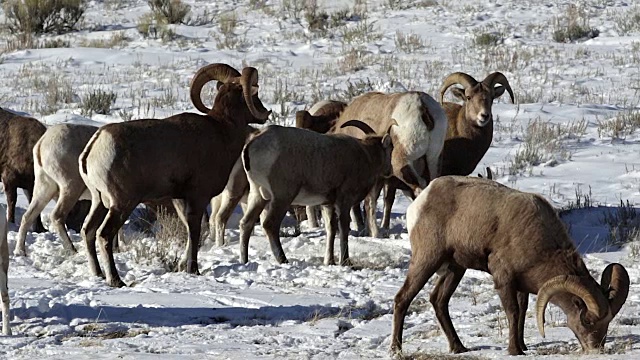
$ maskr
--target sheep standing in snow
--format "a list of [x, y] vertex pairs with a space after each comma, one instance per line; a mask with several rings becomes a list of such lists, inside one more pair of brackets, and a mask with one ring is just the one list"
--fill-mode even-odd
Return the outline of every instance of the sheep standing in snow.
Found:
[[7, 236], [7, 221], [4, 207], [0, 205], [0, 295], [2, 302], [2, 330], [4, 335], [11, 335], [9, 312], [10, 312], [10, 302], [8, 290], [8, 277], [9, 255]]
[[[249, 183], [240, 158], [239, 158], [231, 172], [228, 183], [222, 193], [212, 199], [210, 204], [212, 209], [211, 216], [209, 220], [210, 232], [212, 238], [218, 246], [222, 246], [226, 244], [224, 233], [226, 225], [235, 207], [240, 202], [245, 206], [249, 191]], [[326, 133], [333, 126], [339, 115], [346, 105], [341, 102], [328, 100], [319, 102], [311, 107], [310, 112], [304, 111], [300, 111], [296, 113], [296, 127], [308, 129], [320, 133]], [[307, 207], [307, 219], [311, 227], [318, 227], [315, 214], [311, 207]], [[259, 131], [255, 128], [249, 136], [248, 140]]]
[[404, 320], [410, 303], [433, 275], [438, 272], [439, 278], [430, 296], [438, 321], [449, 342], [450, 350], [455, 353], [468, 351], [461, 342], [453, 326], [448, 309], [449, 301], [467, 268], [491, 273], [508, 320], [509, 330], [508, 352], [512, 355], [521, 355], [526, 348], [523, 334], [529, 293], [538, 294], [536, 309], [539, 330], [544, 338], [544, 316], [546, 305], [550, 301], [560, 307], [568, 317], [567, 323], [585, 349], [602, 348], [609, 324], [622, 307], [628, 295], [630, 280], [625, 268], [618, 263], [606, 266], [599, 285], [588, 271], [566, 229], [551, 205], [541, 196], [511, 189], [494, 181], [474, 177], [446, 176], [434, 180], [407, 209], [407, 221], [412, 253], [406, 280], [395, 297], [391, 345], [392, 352], [401, 351]]
[[327, 234], [326, 251], [324, 261], [326, 265], [334, 264], [334, 240], [338, 226], [340, 231], [340, 264], [349, 265], [348, 239], [351, 207], [366, 197], [380, 177], [391, 175], [390, 158], [393, 147], [390, 135], [391, 125], [384, 136], [375, 136], [374, 129], [356, 119], [341, 126], [356, 126], [369, 135], [363, 139], [341, 134], [320, 134], [304, 129], [276, 126], [268, 126], [246, 144], [242, 154], [243, 165], [250, 183], [250, 189], [246, 212], [240, 223], [241, 262], [248, 263], [248, 249], [250, 234], [259, 215], [266, 206], [266, 213], [261, 224], [271, 244], [272, 252], [279, 263], [287, 262], [279, 237], [279, 227], [287, 210], [292, 204], [302, 206], [321, 205]]
[[58, 124], [49, 128], [33, 147], [35, 181], [33, 199], [21, 220], [16, 247], [14, 251], [14, 255], [26, 255], [25, 242], [27, 230], [51, 200], [57, 197], [56, 204], [50, 215], [52, 229], [62, 238], [64, 247], [75, 254], [76, 250], [67, 232], [65, 221], [79, 199], [90, 199], [90, 195], [79, 173], [78, 160], [83, 149], [98, 128], [94, 126], [74, 124]]
[[[513, 92], [507, 79], [501, 72], [493, 72], [483, 80], [479, 82], [466, 73], [457, 72], [449, 75], [444, 79], [440, 92], [440, 101], [446, 113], [448, 121], [448, 127], [447, 134], [442, 151], [442, 160], [441, 175], [468, 175], [472, 173], [489, 148], [493, 137], [493, 121], [492, 110], [493, 100], [503, 95], [505, 90], [509, 93], [512, 104], [515, 100]], [[385, 185], [383, 218], [381, 227], [388, 231], [389, 227], [391, 210], [395, 198], [396, 190], [401, 189], [409, 196], [410, 188], [397, 179], [391, 178]], [[462, 105], [444, 101], [444, 95], [449, 88], [458, 99], [463, 101]], [[424, 160], [418, 165], [420, 173], [425, 171]], [[463, 88], [451, 87], [459, 83]]]
[[[7, 200], [7, 213], [9, 222], [15, 223], [15, 210], [17, 198], [17, 189], [21, 187], [30, 202], [34, 185], [34, 160], [32, 156], [32, 149], [40, 137], [44, 134], [46, 127], [36, 119], [15, 114], [4, 109], [0, 108], [0, 174]], [[39, 232], [46, 231], [39, 217], [37, 217], [35, 230]]]
[[[206, 114], [182, 113], [162, 120], [146, 119], [106, 125], [99, 129], [86, 146], [79, 159], [80, 173], [92, 196], [92, 207], [83, 225], [82, 235], [86, 243], [91, 271], [96, 275], [102, 275], [95, 248], [96, 234], [100, 240], [101, 253], [107, 266], [106, 280], [109, 285], [115, 287], [124, 286], [115, 266], [112, 248], [113, 238], [137, 204], [149, 200], [171, 198], [180, 218], [186, 225], [189, 235], [185, 251], [179, 266], [190, 273], [198, 273], [197, 253], [199, 246], [202, 217], [210, 200], [224, 189], [230, 173], [242, 150], [249, 131], [248, 123], [265, 123], [271, 112], [266, 110], [258, 97], [258, 74], [255, 68], [245, 67], [242, 74], [227, 64], [210, 64], [198, 70], [191, 81], [191, 99], [196, 109]], [[201, 91], [205, 84], [213, 80], [218, 81], [218, 91], [211, 110], [202, 103]]]
[[[383, 135], [393, 121], [398, 125], [392, 129], [391, 136], [394, 144], [392, 160], [393, 175], [399, 179], [409, 187], [415, 196], [433, 179], [440, 175], [440, 157], [447, 129], [447, 120], [445, 112], [438, 102], [424, 92], [409, 92], [389, 94], [374, 92], [359, 96], [352, 100], [341, 114], [335, 126], [335, 132], [347, 134], [356, 137], [362, 137], [361, 133], [352, 128], [341, 128], [342, 124], [352, 119], [357, 119], [362, 121], [373, 128], [378, 135]], [[377, 197], [383, 184], [382, 179], [376, 186], [372, 196], [365, 199], [365, 208], [367, 212], [367, 223], [370, 235], [374, 237], [379, 237], [375, 214], [376, 212]], [[420, 173], [416, 172], [416, 162], [423, 158], [426, 159], [426, 170]]]

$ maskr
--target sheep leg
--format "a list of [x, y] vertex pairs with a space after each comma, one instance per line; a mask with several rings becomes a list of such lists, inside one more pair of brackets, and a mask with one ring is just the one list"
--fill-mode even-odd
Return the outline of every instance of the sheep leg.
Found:
[[317, 208], [317, 206], [306, 206], [305, 208], [307, 219], [307, 224], [309, 228], [316, 228], [319, 226], [318, 224], [316, 212]]
[[[35, 219], [35, 224], [34, 229], [33, 227], [34, 232], [41, 233], [43, 233], [47, 231], [47, 230], [44, 226], [41, 220], [40, 214], [38, 214], [38, 215]], [[29, 204], [31, 203], [32, 199], [33, 189], [23, 189], [23, 191], [28, 200]]]
[[451, 352], [456, 354], [469, 351], [462, 343], [455, 330], [449, 312], [449, 302], [452, 296], [464, 275], [466, 269], [456, 265], [449, 264], [447, 269], [439, 278], [435, 286], [430, 295], [430, 301], [434, 308], [438, 320], [443, 331], [447, 337]]
[[525, 355], [520, 345], [519, 322], [518, 320], [519, 316], [519, 305], [518, 303], [516, 286], [512, 281], [504, 282], [504, 285], [495, 284], [504, 309], [507, 316], [509, 327], [509, 338], [508, 353], [511, 355]]
[[222, 196], [222, 194], [219, 194], [211, 199], [210, 204], [211, 210], [211, 214], [208, 221], [209, 225], [209, 234], [212, 241], [218, 244], [217, 236], [216, 231], [216, 217], [219, 210]]
[[61, 188], [59, 197], [53, 210], [51, 213], [50, 217], [52, 229], [62, 238], [64, 247], [73, 253], [77, 253], [77, 252], [68, 234], [65, 222], [66, 218], [73, 208], [80, 197], [83, 191], [82, 187], [76, 186], [77, 187]]
[[285, 216], [292, 200], [273, 198], [267, 206], [265, 218], [263, 219], [262, 224], [264, 230], [269, 240], [272, 252], [278, 263], [289, 263], [285, 255], [281, 244], [279, 231], [281, 223]]
[[17, 187], [14, 183], [13, 176], [9, 176], [3, 175], [2, 180], [5, 194], [7, 202], [7, 221], [11, 223], [15, 223], [15, 210], [17, 198]]
[[204, 209], [207, 204], [199, 204], [196, 202], [188, 201], [187, 203], [185, 216], [187, 221], [187, 229], [189, 237], [188, 236], [185, 252], [179, 264], [179, 268], [191, 274], [199, 274], [197, 258], [199, 246], [201, 229], [201, 222]]
[[35, 218], [39, 216], [48, 203], [55, 195], [57, 188], [57, 186], [51, 182], [43, 179], [36, 188], [35, 197], [30, 203], [25, 213], [22, 218], [18, 233], [18, 240], [14, 251], [14, 255], [19, 256], [26, 256], [26, 251], [25, 242], [28, 229], [33, 225]]
[[[233, 211], [242, 198], [243, 193], [239, 196], [232, 196], [225, 191], [221, 194], [220, 205], [215, 215], [214, 228], [215, 233], [214, 237], [218, 246], [222, 246], [228, 244], [228, 241], [225, 241], [225, 231], [226, 225], [233, 212]], [[212, 209], [212, 217], [214, 216]]]
[[99, 243], [103, 259], [108, 264], [106, 274], [106, 281], [109, 286], [114, 287], [122, 287], [126, 285], [121, 279], [117, 271], [113, 254], [113, 240], [133, 209], [133, 207], [129, 207], [122, 210], [117, 207], [112, 205], [107, 214], [102, 224], [98, 230], [98, 235]]
[[384, 231], [388, 234], [390, 229], [390, 219], [392, 208], [395, 198], [397, 187], [390, 181], [386, 179], [384, 186], [384, 195], [383, 199], [384, 203], [383, 212], [383, 217], [381, 226]]
[[6, 223], [4, 219], [0, 219], [0, 297], [2, 301], [2, 331], [4, 335], [11, 335], [10, 322], [10, 302], [8, 288], [8, 276], [9, 254]]
[[367, 215], [367, 231], [370, 237], [379, 238], [379, 231], [377, 223], [376, 215], [377, 205], [377, 200], [380, 194], [383, 184], [383, 180], [379, 179], [370, 190], [366, 197], [364, 202], [365, 206], [365, 212]]
[[89, 266], [94, 276], [98, 276], [104, 278], [104, 275], [100, 267], [97, 256], [96, 247], [96, 233], [103, 220], [107, 213], [106, 207], [101, 202], [99, 193], [92, 194], [92, 201], [91, 208], [83, 224], [81, 231], [81, 236], [84, 240], [88, 257]]
[[335, 208], [331, 205], [324, 205], [321, 209], [326, 232], [326, 241], [324, 263], [326, 265], [335, 265], [334, 248], [334, 244], [336, 232], [337, 224], [336, 225], [337, 220], [335, 216]]
[[356, 224], [358, 234], [363, 235], [365, 231], [365, 223], [364, 218], [361, 207], [360, 208], [360, 203], [357, 203], [352, 206], [351, 211], [351, 218]]
[[250, 236], [253, 231], [255, 224], [264, 208], [267, 203], [267, 201], [262, 198], [259, 192], [255, 191], [250, 191], [245, 211], [240, 223], [240, 241], [241, 263], [248, 263], [248, 251]]
[[4, 335], [11, 335], [10, 322], [10, 302], [8, 290], [8, 278], [7, 274], [8, 268], [8, 263], [3, 265], [2, 273], [0, 271], [0, 296], [2, 299], [2, 317], [3, 321], [2, 327], [2, 331]]
[[[344, 205], [337, 208], [338, 222], [340, 233], [340, 266], [353, 266], [349, 257], [348, 240], [350, 229], [350, 223], [349, 206], [344, 206]], [[375, 222], [375, 216], [373, 221]]]
[[518, 292], [517, 297], [518, 304], [519, 308], [518, 319], [518, 341], [522, 350], [524, 351], [528, 350], [528, 349], [524, 342], [524, 329], [526, 316], [526, 312], [528, 307], [528, 302], [529, 294], [525, 292]]
[[399, 353], [402, 349], [402, 336], [405, 317], [410, 304], [431, 277], [440, 267], [442, 263], [442, 253], [431, 248], [429, 254], [422, 254], [417, 250], [412, 254], [406, 279], [403, 285], [394, 298], [394, 308], [392, 328], [391, 353]]

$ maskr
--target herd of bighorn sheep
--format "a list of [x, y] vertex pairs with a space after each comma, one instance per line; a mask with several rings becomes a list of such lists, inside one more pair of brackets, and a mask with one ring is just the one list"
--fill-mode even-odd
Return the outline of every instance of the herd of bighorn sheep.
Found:
[[[628, 295], [630, 279], [622, 264], [608, 264], [598, 283], [590, 274], [552, 205], [538, 195], [517, 191], [493, 181], [489, 167], [486, 179], [469, 177], [489, 148], [493, 137], [492, 101], [507, 92], [512, 103], [516, 100], [506, 76], [496, 71], [480, 82], [460, 71], [445, 77], [437, 100], [423, 92], [382, 93], [373, 91], [354, 98], [348, 103], [326, 100], [296, 114], [296, 127], [262, 126], [270, 115], [258, 96], [258, 70], [249, 66], [239, 71], [226, 64], [216, 63], [199, 68], [190, 82], [190, 97], [195, 108], [203, 114], [185, 112], [163, 119], [144, 119], [95, 127], [86, 125], [55, 125], [47, 128], [37, 120], [0, 109], [0, 173], [8, 203], [7, 212], [0, 205], [0, 293], [2, 300], [3, 334], [10, 335], [9, 319], [7, 222], [14, 222], [17, 188], [22, 188], [30, 202], [20, 224], [14, 255], [26, 255], [27, 230], [35, 223], [37, 231], [44, 231], [39, 215], [52, 198], [57, 202], [50, 215], [50, 225], [70, 253], [77, 253], [64, 225], [80, 199], [92, 200], [81, 230], [91, 273], [114, 287], [125, 286], [116, 268], [113, 252], [115, 237], [138, 203], [171, 203], [189, 233], [179, 268], [190, 273], [199, 274], [198, 255], [202, 217], [211, 205], [210, 236], [218, 246], [225, 246], [225, 226], [236, 205], [242, 201], [244, 214], [240, 223], [240, 262], [249, 262], [249, 239], [259, 217], [275, 258], [280, 263], [287, 262], [280, 240], [280, 224], [291, 206], [307, 206], [307, 226], [318, 227], [317, 210], [320, 206], [326, 233], [325, 265], [335, 265], [334, 238], [340, 236], [339, 265], [351, 265], [348, 242], [352, 217], [374, 237], [379, 236], [376, 214], [377, 198], [385, 187], [382, 228], [388, 232], [391, 206], [398, 188], [413, 200], [406, 213], [412, 255], [405, 282], [394, 298], [391, 352], [401, 352], [404, 319], [410, 304], [436, 271], [439, 277], [429, 298], [453, 353], [467, 351], [454, 329], [447, 305], [468, 268], [490, 273], [507, 316], [509, 329], [508, 352], [514, 356], [525, 353], [524, 326], [529, 294], [537, 294], [536, 315], [538, 329], [544, 337], [544, 315], [548, 302], [558, 305], [567, 315], [567, 323], [585, 350], [603, 347], [611, 319], [619, 312]], [[211, 108], [204, 105], [201, 94], [204, 85], [216, 80], [217, 92]], [[463, 104], [444, 102], [444, 95], [449, 89]], [[359, 210], [364, 200], [366, 222]], [[96, 240], [99, 244], [102, 262], [97, 257]]]

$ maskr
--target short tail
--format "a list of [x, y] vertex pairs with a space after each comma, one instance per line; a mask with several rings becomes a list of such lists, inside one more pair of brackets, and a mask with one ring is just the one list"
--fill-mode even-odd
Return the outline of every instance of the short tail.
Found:
[[37, 163], [38, 167], [42, 167], [41, 153], [41, 141], [38, 141], [35, 146], [34, 149], [34, 158]]
[[243, 165], [246, 172], [250, 171], [251, 170], [249, 152], [249, 146], [251, 142], [249, 142], [244, 148], [242, 152], [243, 161]]
[[80, 156], [80, 163], [81, 165], [80, 170], [82, 174], [87, 175], [87, 157], [91, 150], [93, 145], [97, 139], [102, 129], [98, 129], [94, 135], [91, 138], [83, 151]]

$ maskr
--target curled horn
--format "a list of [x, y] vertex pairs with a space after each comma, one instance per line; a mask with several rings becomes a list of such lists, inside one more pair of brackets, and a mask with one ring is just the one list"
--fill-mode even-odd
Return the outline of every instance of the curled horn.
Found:
[[252, 115], [259, 120], [266, 121], [271, 113], [271, 111], [266, 109], [261, 102], [258, 97], [252, 95], [252, 88], [258, 86], [258, 70], [252, 67], [245, 67], [242, 71], [241, 83], [243, 90], [245, 101]]
[[559, 275], [547, 281], [539, 290], [536, 305], [537, 321], [538, 329], [543, 338], [545, 336], [544, 327], [544, 316], [547, 304], [553, 296], [562, 293], [570, 293], [580, 298], [586, 305], [588, 312], [601, 319], [609, 313], [609, 305], [601, 290], [590, 277], [581, 277], [573, 275]]
[[603, 291], [607, 296], [612, 316], [615, 316], [625, 302], [627, 298], [629, 290], [630, 282], [629, 276], [625, 268], [621, 264], [613, 263], [608, 265], [602, 273], [600, 285]]
[[196, 109], [204, 113], [208, 113], [211, 109], [207, 108], [202, 102], [201, 95], [201, 91], [205, 84], [211, 81], [216, 80], [222, 83], [229, 81], [230, 79], [240, 77], [240, 73], [232, 67], [223, 63], [213, 63], [205, 66], [199, 69], [193, 77], [190, 86], [190, 94], [191, 100]]
[[465, 88], [473, 87], [478, 84], [477, 80], [476, 80], [471, 76], [465, 73], [461, 72], [456, 72], [449, 75], [444, 79], [443, 84], [440, 91], [440, 103], [442, 104], [444, 101], [444, 95], [449, 87], [455, 84], [459, 84]]
[[505, 75], [500, 72], [494, 72], [487, 76], [482, 82], [491, 89], [493, 90], [496, 84], [500, 84], [504, 86], [508, 92], [510, 96], [512, 103], [515, 103], [514, 95], [509, 83]]
[[341, 129], [349, 126], [353, 126], [358, 128], [368, 135], [373, 134], [375, 134], [375, 131], [367, 124], [359, 120], [350, 120], [341, 125]]

